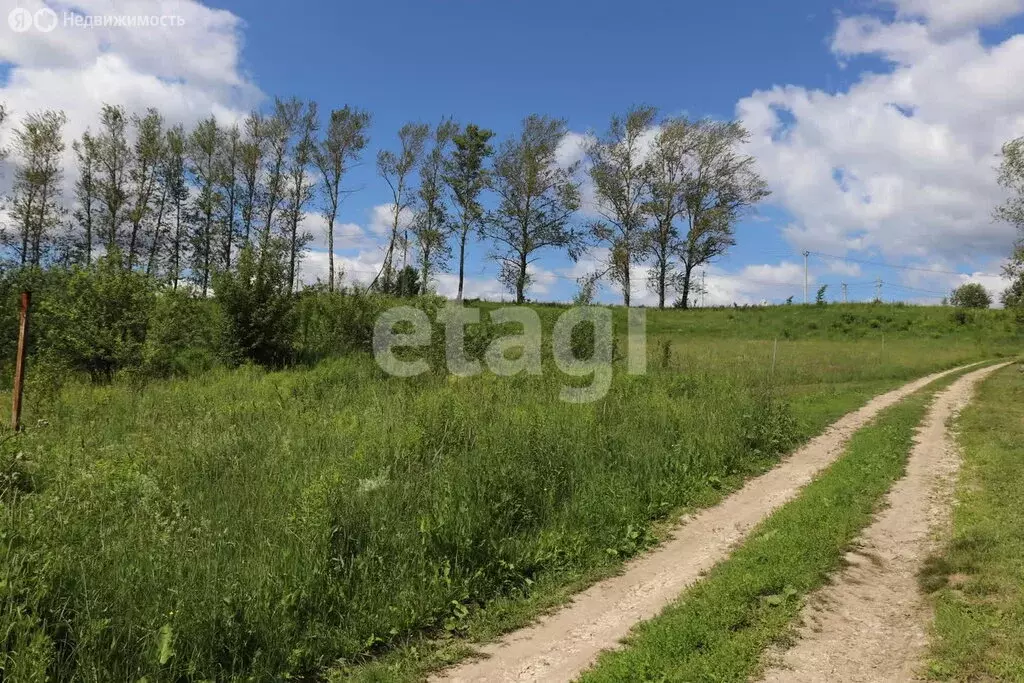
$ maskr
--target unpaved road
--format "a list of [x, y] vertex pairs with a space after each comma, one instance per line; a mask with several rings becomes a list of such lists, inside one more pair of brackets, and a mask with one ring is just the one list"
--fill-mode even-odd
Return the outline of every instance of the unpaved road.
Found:
[[949, 374], [952, 370], [927, 376], [878, 397], [844, 417], [775, 468], [753, 480], [715, 506], [683, 519], [668, 541], [628, 564], [622, 574], [598, 583], [577, 595], [571, 604], [480, 650], [485, 659], [476, 659], [439, 673], [431, 681], [570, 681], [591, 665], [602, 650], [615, 648], [634, 624], [656, 615], [705, 572], [727, 556], [732, 547], [773, 511], [796, 496], [799, 490], [840, 455], [849, 437], [880, 411], [941, 376]]
[[915, 680], [928, 642], [927, 631], [930, 615], [926, 599], [919, 593], [916, 574], [935, 543], [935, 534], [949, 524], [954, 477], [961, 461], [946, 424], [969, 401], [975, 384], [1003, 364], [968, 373], [938, 395], [918, 431], [908, 462], [906, 475], [887, 493], [886, 507], [856, 541], [857, 550], [848, 554], [849, 565], [833, 582], [813, 595], [804, 611], [799, 641], [766, 674], [765, 681], [776, 683], [796, 681], [863, 682]]

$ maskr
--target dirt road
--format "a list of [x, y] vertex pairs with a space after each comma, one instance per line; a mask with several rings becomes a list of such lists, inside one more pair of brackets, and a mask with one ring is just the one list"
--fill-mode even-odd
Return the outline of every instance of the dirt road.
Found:
[[436, 675], [432, 681], [570, 681], [591, 665], [602, 650], [615, 648], [634, 624], [654, 616], [706, 571], [727, 556], [733, 546], [740, 541], [764, 518], [796, 495], [813, 477], [839, 457], [849, 437], [880, 411], [952, 370], [922, 378], [878, 397], [844, 417], [775, 468], [753, 480], [715, 506], [683, 519], [668, 541], [628, 564], [622, 574], [598, 583], [578, 595], [570, 604], [533, 624], [480, 649], [485, 658], [472, 660]]
[[915, 680], [927, 644], [928, 606], [917, 587], [916, 574], [935, 543], [935, 533], [949, 524], [954, 477], [961, 461], [946, 424], [969, 400], [976, 383], [1003, 365], [987, 367], [967, 374], [938, 395], [919, 429], [907, 466], [907, 473], [886, 496], [886, 507], [858, 539], [857, 550], [848, 554], [849, 565], [833, 582], [811, 597], [804, 611], [800, 639], [766, 675], [764, 680], [774, 683], [797, 681], [866, 682]]

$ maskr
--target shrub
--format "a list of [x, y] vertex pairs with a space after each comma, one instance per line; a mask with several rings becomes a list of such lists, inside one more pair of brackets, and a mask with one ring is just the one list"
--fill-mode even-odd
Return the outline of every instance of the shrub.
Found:
[[992, 298], [988, 291], [979, 283], [966, 283], [953, 291], [950, 300], [952, 305], [963, 308], [978, 308], [982, 309], [990, 307], [992, 303]]
[[221, 343], [222, 353], [227, 361], [234, 364], [251, 361], [264, 366], [282, 367], [293, 359], [296, 322], [294, 299], [288, 292], [288, 275], [280, 248], [269, 244], [258, 256], [251, 247], [244, 248], [239, 257], [236, 271], [217, 273], [214, 279], [214, 291], [223, 313]]
[[184, 291], [163, 290], [158, 293], [149, 319], [145, 351], [145, 369], [147, 375], [162, 377], [187, 375], [210, 369], [216, 362], [217, 333], [220, 323], [219, 310], [211, 300], [197, 298]]
[[39, 342], [45, 354], [51, 354], [72, 369], [88, 373], [93, 380], [108, 380], [120, 371], [139, 368], [142, 364], [149, 317], [155, 298], [155, 282], [145, 275], [124, 269], [120, 263], [120, 254], [113, 252], [100, 258], [91, 266], [72, 270], [63, 287], [38, 300], [37, 310]]

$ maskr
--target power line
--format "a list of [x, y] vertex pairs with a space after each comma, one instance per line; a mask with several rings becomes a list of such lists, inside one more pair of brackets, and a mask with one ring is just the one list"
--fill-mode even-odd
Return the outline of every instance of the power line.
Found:
[[955, 271], [936, 269], [894, 264], [878, 261], [874, 261], [830, 254], [818, 252], [809, 252], [812, 254], [819, 257], [850, 262], [867, 265], [871, 265], [895, 269], [905, 270], [938, 274], [968, 276], [972, 275], [977, 276], [1000, 277], [1000, 275], [982, 272], [978, 273], [966, 273], [959, 271]]

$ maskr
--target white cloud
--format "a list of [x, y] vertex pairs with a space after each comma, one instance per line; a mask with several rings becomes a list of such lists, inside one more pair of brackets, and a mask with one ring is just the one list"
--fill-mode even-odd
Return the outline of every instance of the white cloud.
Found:
[[890, 4], [894, 6], [901, 17], [922, 18], [938, 30], [953, 30], [993, 24], [1016, 15], [1024, 10], [1024, 1], [1020, 0], [890, 0]]
[[[211, 9], [193, 0], [79, 0], [73, 3], [52, 0], [45, 5], [39, 0], [0, 0], [0, 18], [6, 18], [11, 10], [18, 6], [34, 11], [48, 5], [60, 17], [56, 28], [47, 34], [34, 29], [20, 33], [0, 24], [0, 62], [10, 65], [6, 82], [0, 85], [0, 102], [5, 103], [11, 115], [10, 125], [0, 132], [0, 144], [10, 139], [10, 130], [26, 114], [46, 109], [64, 110], [69, 119], [63, 135], [68, 148], [65, 155], [66, 185], [72, 184], [77, 170], [72, 162], [70, 143], [90, 126], [96, 127], [102, 103], [122, 105], [130, 112], [142, 112], [148, 107], [156, 107], [169, 122], [190, 124], [212, 114], [227, 123], [235, 120], [261, 100], [262, 94], [240, 69], [242, 20], [228, 11]], [[135, 27], [101, 26], [84, 27], [64, 26], [63, 15], [71, 11], [90, 16], [175, 16], [181, 19], [164, 26]]]
[[[833, 52], [842, 59], [869, 54], [879, 56], [889, 64], [889, 72], [863, 73], [847, 91], [831, 93], [791, 85], [757, 92], [737, 103], [737, 112], [752, 132], [751, 151], [775, 193], [772, 199], [790, 212], [795, 220], [783, 233], [795, 247], [831, 252], [872, 249], [892, 258], [943, 258], [973, 261], [984, 267], [1006, 255], [1014, 237], [1013, 228], [991, 221], [991, 211], [1004, 197], [995, 180], [996, 155], [1003, 142], [1024, 132], [1024, 80], [1019, 78], [1024, 60], [1024, 36], [1018, 35], [990, 47], [973, 31], [939, 34], [931, 29], [960, 25], [971, 16], [992, 19], [1017, 8], [1020, 3], [901, 2], [901, 16], [924, 16], [926, 23], [859, 16], [840, 20], [833, 42]], [[981, 14], [957, 13], [955, 7], [983, 6]]]

